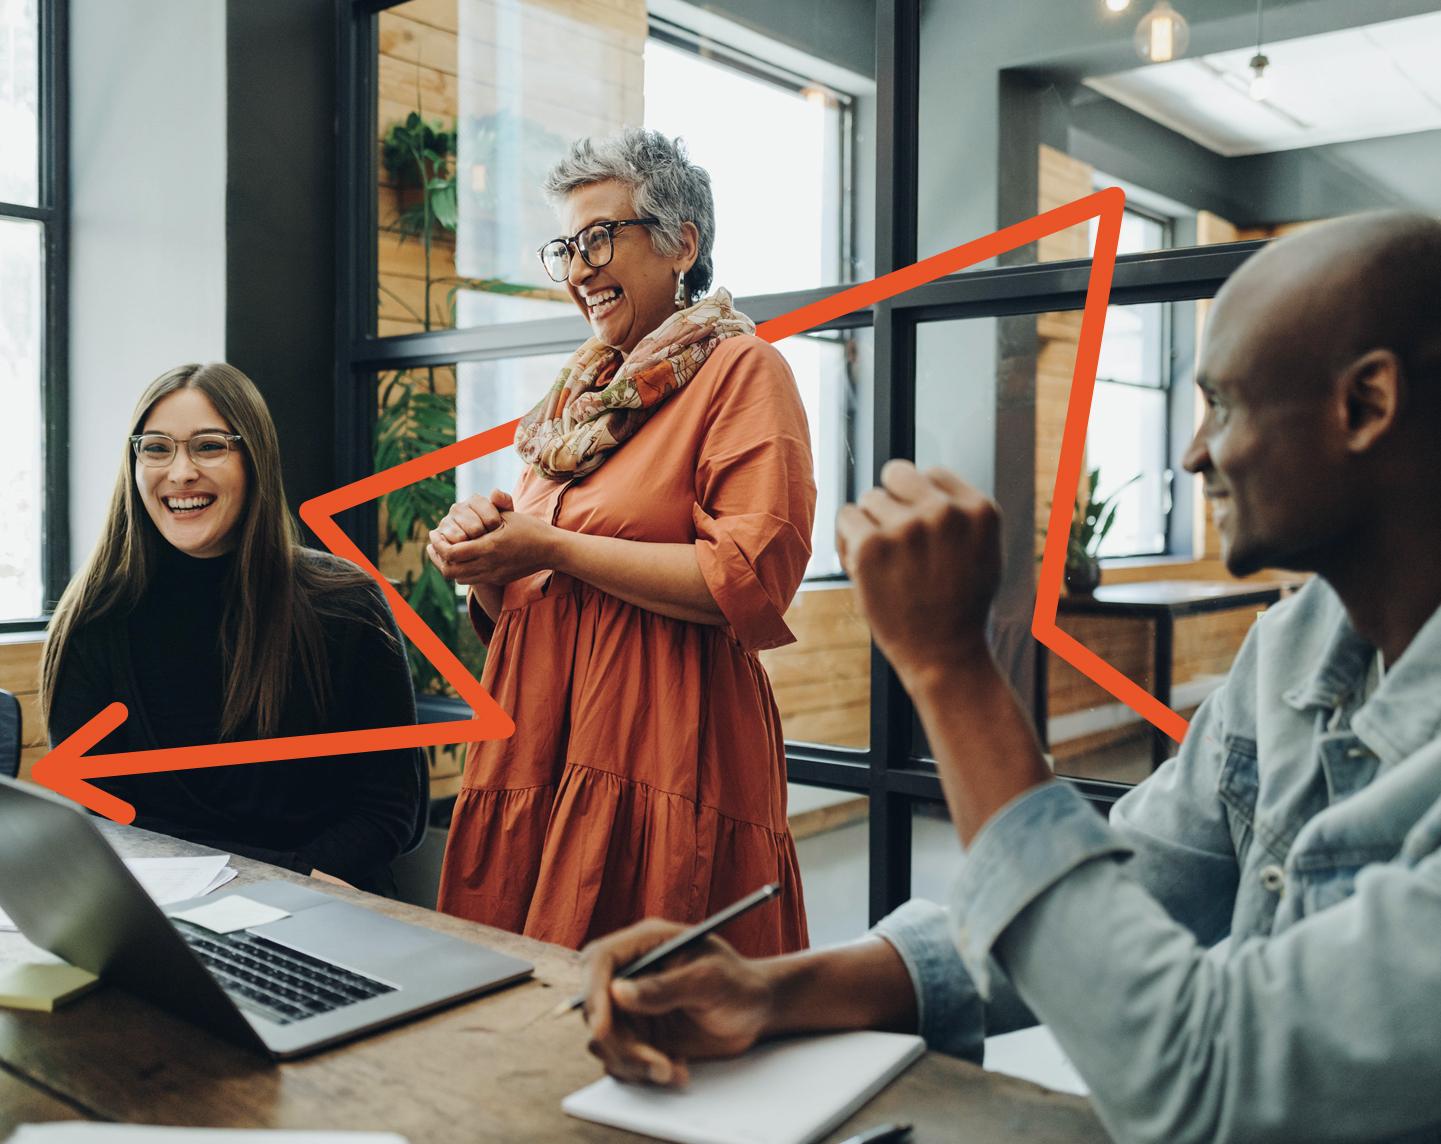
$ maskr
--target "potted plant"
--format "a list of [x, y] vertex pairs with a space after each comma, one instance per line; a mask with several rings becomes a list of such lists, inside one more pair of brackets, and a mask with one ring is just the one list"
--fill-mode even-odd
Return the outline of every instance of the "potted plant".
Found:
[[1069, 593], [1075, 595], [1090, 595], [1100, 583], [1101, 573], [1098, 550], [1114, 524], [1120, 493], [1140, 478], [1140, 474], [1135, 475], [1105, 496], [1098, 496], [1100, 469], [1096, 468], [1088, 471], [1084, 497], [1078, 497], [1069, 535], [1064, 573], [1064, 580]]

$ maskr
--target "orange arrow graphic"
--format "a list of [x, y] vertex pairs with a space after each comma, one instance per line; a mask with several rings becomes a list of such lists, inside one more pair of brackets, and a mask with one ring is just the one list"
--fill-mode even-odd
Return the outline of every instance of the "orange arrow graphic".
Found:
[[[331, 551], [355, 562], [378, 582], [402, 630], [475, 713], [470, 720], [91, 756], [85, 753], [123, 723], [128, 714], [123, 704], [112, 703], [40, 760], [33, 770], [34, 781], [123, 824], [134, 821], [134, 807], [92, 785], [96, 778], [388, 750], [508, 737], [515, 730], [512, 720], [335, 523], [336, 514], [511, 445], [517, 422], [512, 421], [303, 503], [301, 518]], [[1119, 188], [1108, 188], [870, 281], [852, 286], [759, 326], [757, 335], [773, 343], [1094, 218], [1099, 222], [1033, 621], [1033, 636], [1177, 741], [1188, 728], [1184, 719], [1055, 625], [1071, 512], [1078, 487], [1087, 425], [1125, 198]]]

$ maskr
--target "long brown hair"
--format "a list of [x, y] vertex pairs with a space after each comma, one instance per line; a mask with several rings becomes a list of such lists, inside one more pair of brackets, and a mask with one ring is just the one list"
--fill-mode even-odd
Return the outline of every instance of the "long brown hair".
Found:
[[[225, 362], [177, 366], [155, 379], [138, 399], [129, 433], [140, 433], [153, 405], [170, 394], [187, 387], [202, 392], [243, 441], [239, 452], [247, 469], [248, 489], [227, 584], [219, 650], [226, 668], [220, 735], [229, 738], [248, 728], [260, 737], [275, 735], [296, 670], [321, 712], [328, 702], [328, 673], [320, 621], [328, 593], [371, 583], [365, 573], [347, 561], [302, 547], [284, 495], [277, 432], [261, 393], [244, 373]], [[165, 541], [142, 504], [134, 477], [134, 459], [128, 439], [122, 442], [119, 470], [101, 537], [85, 565], [64, 591], [51, 620], [41, 666], [41, 705], [47, 724], [67, 646], [79, 628], [114, 612], [127, 613], [146, 592]], [[378, 614], [365, 617], [389, 632], [388, 624]]]

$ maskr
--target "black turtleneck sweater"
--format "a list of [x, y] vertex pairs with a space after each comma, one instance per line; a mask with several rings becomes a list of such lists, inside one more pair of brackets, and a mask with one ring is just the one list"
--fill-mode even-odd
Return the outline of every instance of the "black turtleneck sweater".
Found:
[[[317, 868], [368, 889], [385, 888], [387, 865], [409, 841], [425, 796], [426, 768], [418, 750], [208, 768], [108, 779], [95, 784], [136, 806], [135, 825], [306, 873]], [[112, 615], [77, 629], [63, 658], [50, 721], [51, 743], [63, 740], [114, 700], [126, 703], [128, 720], [89, 753], [102, 754], [218, 742], [227, 666], [221, 659], [219, 635], [233, 562], [232, 556], [196, 560], [164, 544], [159, 565], [144, 596], [128, 615]], [[295, 670], [277, 734], [285, 736], [412, 724], [417, 720], [405, 653], [380, 590], [370, 585], [348, 589], [327, 604], [339, 616], [321, 616], [329, 673], [329, 701], [322, 713]], [[394, 642], [374, 624], [380, 616]]]

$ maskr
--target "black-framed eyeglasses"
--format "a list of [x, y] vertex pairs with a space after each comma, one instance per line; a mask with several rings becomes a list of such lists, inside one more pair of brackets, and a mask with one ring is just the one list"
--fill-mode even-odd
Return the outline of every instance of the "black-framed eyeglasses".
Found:
[[193, 435], [182, 443], [165, 434], [149, 433], [133, 435], [129, 439], [138, 461], [149, 467], [167, 467], [172, 463], [181, 444], [185, 445], [192, 461], [199, 466], [212, 467], [224, 463], [232, 450], [244, 441], [242, 435], [207, 432]]
[[661, 220], [653, 217], [595, 222], [570, 237], [557, 237], [544, 244], [538, 252], [542, 264], [550, 278], [556, 282], [566, 281], [571, 259], [571, 246], [575, 247], [587, 265], [597, 269], [609, 264], [613, 257], [615, 231], [626, 226], [655, 224]]

